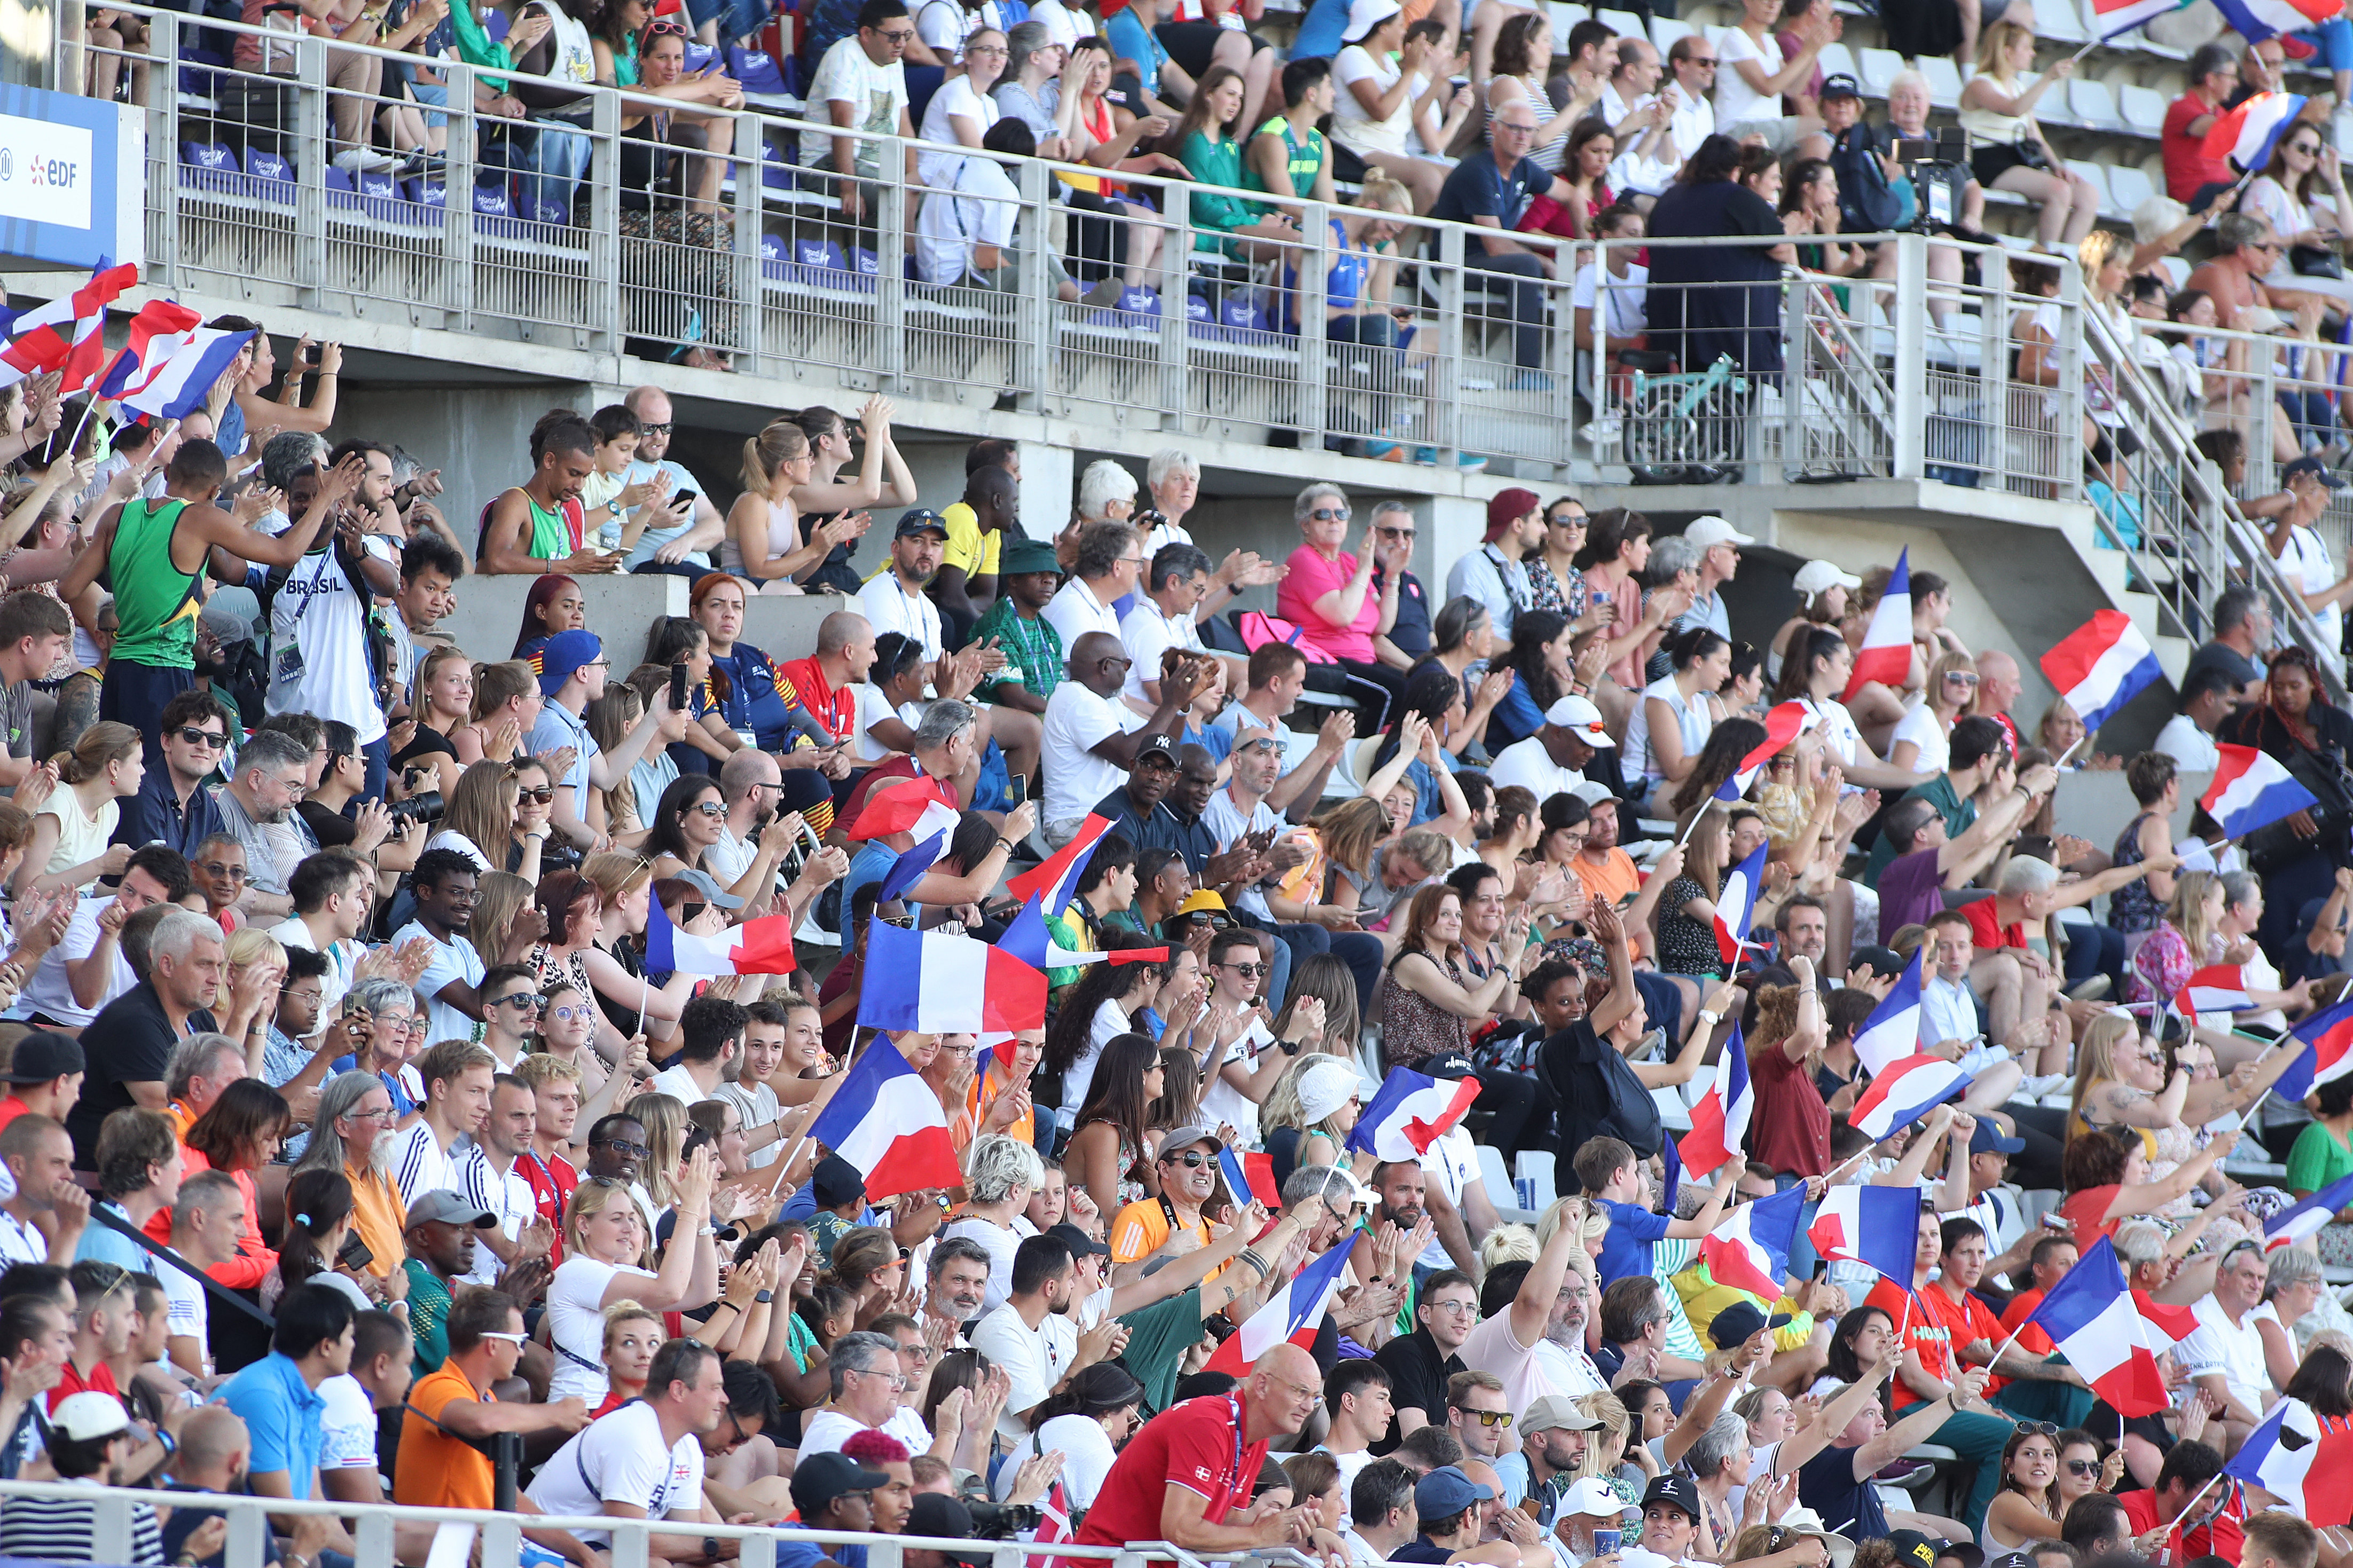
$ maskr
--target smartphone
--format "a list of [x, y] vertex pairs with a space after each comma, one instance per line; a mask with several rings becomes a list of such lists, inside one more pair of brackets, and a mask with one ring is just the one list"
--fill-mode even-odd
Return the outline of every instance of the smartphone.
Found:
[[688, 667], [682, 662], [674, 664], [670, 668], [669, 700], [670, 708], [674, 710], [684, 710], [687, 701], [687, 687]]
[[672, 506], [691, 508], [699, 498], [699, 492], [691, 489], [687, 489], [673, 493], [670, 500]]
[[322, 346], [315, 343], [308, 346], [302, 361], [307, 366], [315, 367], [322, 362]]
[[348, 1236], [337, 1253], [337, 1262], [349, 1270], [357, 1272], [367, 1268], [374, 1260], [373, 1251], [355, 1231]]

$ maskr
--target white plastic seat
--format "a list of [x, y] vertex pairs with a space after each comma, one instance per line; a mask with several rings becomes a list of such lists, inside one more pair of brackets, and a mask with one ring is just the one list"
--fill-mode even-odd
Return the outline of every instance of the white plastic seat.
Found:
[[2158, 193], [2147, 174], [2137, 166], [2116, 164], [2108, 169], [2108, 189], [2117, 213], [2128, 219], [2146, 202]]
[[2108, 84], [2078, 77], [2068, 81], [2068, 105], [2076, 121], [2088, 128], [2102, 130], [2122, 129], [2122, 122], [2114, 93]]
[[1515, 1156], [1514, 1178], [1528, 1181], [1532, 1185], [1533, 1207], [1540, 1214], [1547, 1210], [1556, 1199], [1556, 1155], [1548, 1152], [1524, 1150]]
[[1474, 1145], [1481, 1178], [1501, 1218], [1533, 1225], [1539, 1216], [1536, 1212], [1522, 1209], [1517, 1205], [1516, 1194], [1500, 1151], [1484, 1143]]
[[1547, 10], [1552, 24], [1556, 49], [1565, 49], [1568, 33], [1577, 23], [1588, 18], [1590, 14], [1589, 6], [1582, 5], [1568, 4], [1567, 0], [1549, 0]]
[[1641, 17], [1633, 12], [1615, 9], [1599, 9], [1595, 13], [1597, 19], [1610, 26], [1619, 37], [1642, 37], [1647, 36]]
[[1819, 68], [1825, 77], [1842, 74], [1859, 77], [1852, 51], [1844, 42], [1835, 41], [1825, 46], [1818, 56]]
[[1883, 100], [1887, 96], [1894, 79], [1905, 68], [1903, 57], [1894, 50], [1867, 47], [1858, 52], [1856, 58], [1859, 77], [1869, 96]]
[[1928, 82], [1932, 104], [1937, 109], [1949, 110], [1957, 110], [1962, 84], [1957, 66], [1948, 56], [1923, 57], [1918, 58], [1917, 68]]
[[1651, 41], [1663, 58], [1676, 42], [1694, 32], [1693, 26], [1675, 18], [1654, 16], [1651, 19], [1650, 32]]
[[2161, 134], [2168, 100], [2154, 88], [2127, 84], [2119, 89], [2117, 94], [2119, 116], [2126, 129], [2144, 136], [2156, 137]]
[[2161, 258], [2159, 265], [2164, 268], [2174, 290], [2179, 290], [2185, 288], [2192, 270], [2190, 264], [2185, 258], [2176, 256]]
[[2084, 160], [2072, 159], [2066, 161], [2066, 168], [2072, 173], [2081, 176], [2091, 184], [2098, 196], [2100, 212], [2104, 215], [2116, 215], [2116, 209], [2106, 178], [2106, 171], [2100, 165]]
[[2090, 35], [2086, 32], [2072, 0], [2039, 0], [2033, 8], [2035, 29], [2039, 37], [2076, 44], [2088, 41]]

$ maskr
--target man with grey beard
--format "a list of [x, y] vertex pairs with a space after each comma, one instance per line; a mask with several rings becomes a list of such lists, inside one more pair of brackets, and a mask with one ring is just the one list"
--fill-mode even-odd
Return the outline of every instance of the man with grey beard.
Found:
[[388, 1134], [396, 1113], [389, 1090], [375, 1073], [356, 1068], [335, 1076], [322, 1090], [312, 1137], [297, 1171], [340, 1170], [351, 1184], [353, 1194], [352, 1230], [373, 1256], [358, 1271], [385, 1279], [405, 1259], [405, 1207], [391, 1171], [396, 1147]]
[[933, 1322], [944, 1323], [958, 1342], [982, 1312], [991, 1262], [987, 1249], [967, 1237], [942, 1238], [934, 1247], [928, 1265], [928, 1289], [922, 1313], [926, 1327]]

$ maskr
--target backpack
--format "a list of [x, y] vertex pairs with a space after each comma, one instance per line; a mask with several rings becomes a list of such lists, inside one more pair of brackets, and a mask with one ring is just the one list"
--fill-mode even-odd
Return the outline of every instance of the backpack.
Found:
[[1601, 1038], [1588, 1022], [1580, 1020], [1544, 1042], [1536, 1055], [1537, 1074], [1558, 1105], [1559, 1149], [1569, 1155], [1593, 1137], [1607, 1135], [1620, 1139], [1643, 1159], [1662, 1152], [1664, 1131], [1657, 1105], [1622, 1054]]
[[1874, 233], [1891, 230], [1901, 217], [1902, 205], [1891, 188], [1885, 170], [1867, 127], [1858, 126], [1838, 138], [1828, 159], [1838, 179], [1843, 226], [1851, 233]]

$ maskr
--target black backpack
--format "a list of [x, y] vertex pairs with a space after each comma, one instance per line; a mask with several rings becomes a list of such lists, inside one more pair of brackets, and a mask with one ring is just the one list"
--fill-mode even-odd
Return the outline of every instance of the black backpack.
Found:
[[1593, 1137], [1607, 1135], [1622, 1140], [1642, 1159], [1662, 1152], [1664, 1131], [1656, 1103], [1623, 1056], [1598, 1035], [1589, 1024], [1581, 1019], [1545, 1041], [1536, 1057], [1539, 1078], [1552, 1092], [1558, 1109], [1559, 1148], [1565, 1159]]
[[1873, 233], [1892, 230], [1901, 216], [1902, 205], [1894, 193], [1877, 149], [1876, 139], [1866, 125], [1858, 125], [1838, 138], [1828, 159], [1838, 179], [1843, 227], [1850, 233]]

